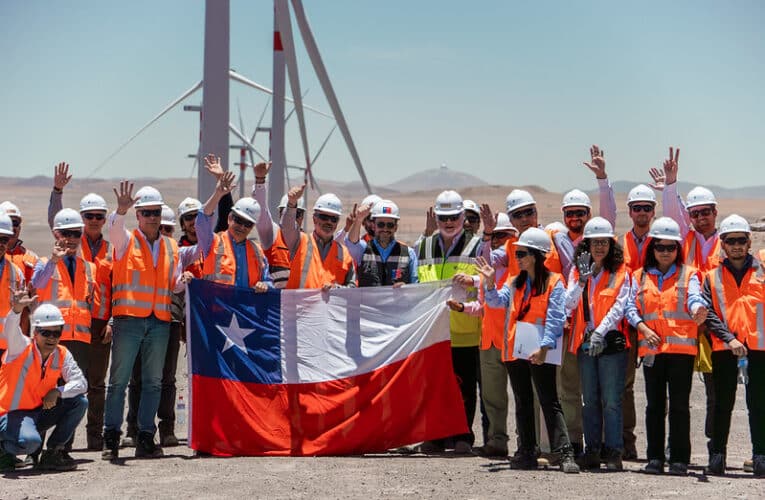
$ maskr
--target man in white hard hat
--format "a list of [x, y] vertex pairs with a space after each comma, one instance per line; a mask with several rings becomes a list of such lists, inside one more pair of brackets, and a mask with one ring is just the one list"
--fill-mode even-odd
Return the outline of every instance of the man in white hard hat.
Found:
[[168, 205], [164, 204], [162, 207], [162, 213], [160, 227], [160, 231], [162, 235], [172, 238], [174, 234], [176, 222], [175, 212]]
[[14, 291], [12, 311], [4, 318], [8, 345], [0, 371], [0, 471], [6, 472], [14, 470], [17, 455], [30, 455], [36, 453], [44, 445], [42, 435], [46, 430], [54, 428], [47, 440], [47, 449], [43, 450], [37, 467], [42, 470], [65, 471], [76, 469], [77, 463], [65, 453], [64, 449], [87, 410], [88, 402], [84, 395], [87, 389], [87, 382], [71, 353], [59, 342], [65, 322], [61, 312], [54, 305], [47, 303], [39, 304], [31, 318], [33, 337], [29, 338], [20, 331], [20, 312], [33, 303], [36, 297], [29, 297], [26, 290]]
[[[10, 238], [6, 248], [6, 254], [16, 266], [20, 269], [23, 274], [25, 281], [29, 283], [39, 258], [35, 252], [25, 247], [20, 237], [23, 219], [20, 209], [13, 203], [9, 201], [0, 202], [0, 212], [4, 212], [11, 218], [13, 229], [13, 234]], [[29, 315], [29, 311], [25, 309], [22, 313], [21, 322], [22, 331], [26, 334], [30, 334]]]
[[[6, 255], [6, 248], [14, 233], [12, 219], [6, 214], [0, 211], [0, 318], [4, 318], [10, 310], [13, 290], [19, 290], [24, 288], [25, 284], [25, 279], [21, 270]], [[2, 365], [2, 355], [7, 347], [7, 340], [3, 333], [4, 329], [3, 322], [0, 320], [0, 365]]]
[[288, 193], [288, 203], [282, 217], [281, 228], [285, 244], [291, 254], [291, 269], [286, 288], [290, 289], [301, 288], [320, 288], [327, 290], [337, 287], [357, 287], [355, 263], [345, 244], [335, 239], [335, 232], [342, 213], [342, 201], [333, 193], [326, 193], [318, 197], [314, 204], [312, 217], [314, 229], [310, 235], [300, 232], [295, 222], [295, 216], [299, 200], [303, 195], [306, 185], [292, 187]]
[[[366, 212], [366, 215], [362, 217], [361, 223], [365, 229], [365, 233], [362, 239], [368, 244], [374, 237], [376, 233], [376, 226], [371, 217], [371, 210]], [[369, 206], [370, 210], [377, 203], [383, 200], [381, 197], [375, 194], [371, 194], [366, 196], [357, 207], [359, 209], [362, 207]], [[343, 232], [343, 242], [350, 229], [349, 225]], [[355, 219], [351, 217], [351, 226]], [[356, 217], [360, 216], [357, 212]]]
[[481, 225], [480, 208], [478, 204], [473, 200], [465, 199], [463, 202], [463, 207], [465, 212], [464, 227], [465, 230], [475, 235], [479, 235]]

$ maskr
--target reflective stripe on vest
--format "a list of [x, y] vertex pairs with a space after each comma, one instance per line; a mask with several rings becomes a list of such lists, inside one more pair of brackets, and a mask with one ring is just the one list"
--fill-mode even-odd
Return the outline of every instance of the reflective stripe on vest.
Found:
[[[641, 310], [643, 321], [653, 321], [661, 318], [666, 319], [673, 319], [684, 320], [691, 319], [690, 315], [686, 312], [685, 307], [688, 292], [686, 284], [686, 265], [681, 265], [677, 280], [678, 297], [676, 309], [671, 311], [667, 310], [662, 313], [658, 312], [646, 312], [645, 300], [643, 294], [638, 294], [638, 300]], [[644, 270], [641, 274], [639, 285], [639, 290], [643, 289], [645, 280], [648, 273]]]
[[[223, 273], [223, 260], [226, 256], [226, 243], [224, 238], [230, 238], [227, 232], [223, 232], [216, 235], [217, 243], [215, 250], [212, 255], [208, 255], [208, 259], [213, 258], [214, 266], [213, 273], [203, 274], [202, 279], [231, 284], [235, 284], [236, 278], [236, 271], [232, 274], [227, 274]], [[258, 269], [258, 274], [262, 276], [262, 269], [264, 258], [256, 242], [248, 239], [246, 243], [254, 254], [254, 263]], [[249, 287], [250, 275], [254, 272], [248, 260], [248, 285]], [[232, 255], [227, 256], [235, 261], [233, 248], [231, 248]], [[245, 256], [247, 256], [247, 249], [245, 249]], [[255, 278], [256, 283], [259, 278]]]
[[[75, 260], [75, 271], [68, 298], [59, 298], [62, 291], [59, 287], [63, 279], [58, 263], [54, 268], [53, 274], [49, 281], [50, 291], [50, 296], [46, 299], [61, 310], [65, 317], [66, 322], [62, 331], [62, 339], [89, 342], [89, 338], [77, 337], [73, 334], [77, 333], [90, 336], [90, 324], [92, 315], [91, 304], [96, 283], [92, 264], [79, 256], [80, 263]], [[76, 284], [80, 266], [84, 270], [85, 278], [85, 300], [77, 300], [84, 298], [74, 296], [77, 292]], [[83, 311], [87, 314], [86, 318], [80, 318]], [[81, 319], [85, 319], [86, 324], [80, 323]], [[62, 266], [66, 266], [63, 261], [59, 261]], [[67, 271], [66, 277], [70, 278]], [[72, 322], [76, 323], [73, 328]]]
[[[145, 293], [158, 296], [164, 301], [156, 303], [119, 297], [113, 298], [112, 308], [125, 307], [135, 307], [148, 310], [150, 316], [153, 309], [170, 313], [171, 309], [170, 299], [173, 292], [168, 288], [141, 285], [141, 270], [133, 270], [126, 270], [129, 276], [129, 283], [115, 284], [112, 288], [114, 296], [121, 292]], [[164, 236], [160, 236], [162, 243], [165, 247], [167, 262], [167, 276], [156, 276], [157, 284], [161, 282], [170, 287], [175, 268], [175, 263], [172, 240]], [[133, 241], [133, 251], [142, 255], [143, 251], [139, 237], [134, 233], [131, 237]], [[130, 255], [125, 254], [121, 260], [130, 259]], [[158, 258], [157, 267], [160, 264]], [[149, 257], [151, 253], [149, 248]]]
[[308, 274], [312, 260], [313, 256], [314, 249], [313, 240], [312, 236], [307, 236], [307, 245], [304, 259], [303, 264], [301, 271], [301, 275], [299, 284], [299, 288], [304, 288], [306, 283]]
[[[717, 301], [720, 319], [729, 327], [729, 319], [725, 297], [723, 284], [724, 266], [720, 265], [713, 271], [715, 279], [713, 279], [713, 292]], [[737, 340], [759, 350], [765, 350], [765, 306], [762, 301], [755, 303], [755, 322], [754, 326], [757, 332], [757, 343], [755, 347], [748, 344], [752, 335], [747, 334], [745, 338]], [[754, 258], [751, 269], [755, 270], [755, 277], [758, 281], [762, 282], [764, 278], [760, 262]], [[713, 347], [723, 345], [728, 349], [728, 345], [720, 341], [715, 342], [713, 338]], [[746, 274], [742, 280], [742, 286], [747, 278]], [[735, 336], [744, 332], [732, 332]]]
[[[669, 336], [661, 340], [665, 343], [669, 345], [679, 345], [696, 347], [698, 344], [697, 338], [685, 338], [679, 337]], [[638, 341], [638, 347], [642, 347], [651, 348], [651, 347], [645, 339]]]

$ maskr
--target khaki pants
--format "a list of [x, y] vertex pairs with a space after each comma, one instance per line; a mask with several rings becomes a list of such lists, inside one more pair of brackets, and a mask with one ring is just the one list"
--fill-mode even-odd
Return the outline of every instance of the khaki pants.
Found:
[[562, 365], [557, 368], [557, 391], [564, 416], [569, 438], [572, 445], [579, 446], [583, 445], [583, 434], [582, 413], [583, 407], [577, 357], [566, 349], [569, 344], [571, 333], [566, 329], [563, 337], [557, 341], [563, 342], [563, 352]]
[[508, 440], [507, 429], [508, 407], [508, 377], [506, 368], [501, 358], [501, 351], [493, 346], [488, 349], [480, 351], [480, 365], [482, 389], [481, 394], [483, 405], [489, 422], [488, 429], [488, 441], [498, 446], [505, 446]]

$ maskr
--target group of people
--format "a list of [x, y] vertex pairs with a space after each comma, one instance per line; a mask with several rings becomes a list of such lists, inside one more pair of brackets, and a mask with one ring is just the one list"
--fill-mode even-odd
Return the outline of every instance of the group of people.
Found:
[[[642, 361], [646, 391], [647, 473], [686, 475], [691, 453], [689, 399], [694, 370], [705, 370], [709, 474], [725, 474], [727, 443], [737, 384], [744, 366], [753, 458], [745, 464], [757, 477], [765, 477], [765, 398], [765, 348], [765, 278], [760, 256], [751, 254], [751, 230], [745, 219], [733, 214], [716, 226], [717, 202], [710, 190], [697, 186], [683, 201], [676, 190], [679, 151], [671, 149], [662, 171], [653, 170], [654, 188], [662, 190], [664, 217], [656, 217], [657, 199], [653, 188], [640, 184], [629, 192], [627, 206], [632, 228], [620, 238], [615, 235], [616, 205], [602, 150], [593, 145], [587, 167], [597, 176], [600, 216], [592, 217], [592, 202], [585, 192], [575, 189], [563, 195], [562, 221], [540, 226], [536, 202], [530, 193], [516, 188], [507, 197], [504, 212], [464, 199], [455, 191], [441, 192], [428, 212], [425, 232], [410, 246], [395, 238], [401, 214], [395, 202], [371, 195], [355, 206], [338, 232], [344, 206], [335, 194], [319, 195], [312, 208], [312, 231], [305, 231], [305, 185], [292, 188], [281, 200], [275, 223], [266, 203], [267, 162], [256, 165], [252, 196], [233, 201], [234, 173], [224, 171], [215, 155], [204, 158], [208, 173], [216, 178], [216, 189], [205, 203], [188, 197], [177, 208], [182, 237], [173, 240], [177, 217], [156, 189], [122, 181], [114, 190], [116, 209], [110, 214], [105, 198], [92, 192], [81, 199], [79, 210], [63, 208], [63, 191], [71, 179], [67, 163], [56, 165], [48, 217], [54, 240], [49, 257], [38, 257], [19, 240], [22, 219], [19, 208], [7, 200], [0, 207], [0, 351], [0, 468], [11, 469], [25, 463], [19, 456], [30, 455], [40, 469], [71, 470], [77, 466], [70, 453], [75, 429], [87, 411], [87, 448], [102, 451], [103, 460], [118, 459], [121, 446], [135, 446], [135, 457], [162, 457], [162, 447], [178, 445], [175, 429], [176, 370], [180, 344], [184, 339], [184, 286], [192, 279], [205, 279], [264, 292], [274, 288], [398, 287], [419, 282], [452, 280], [454, 294], [449, 301], [452, 365], [469, 429], [480, 406], [484, 444], [477, 448], [473, 432], [420, 443], [416, 451], [508, 457], [508, 379], [514, 396], [517, 450], [510, 460], [512, 468], [536, 469], [540, 453], [537, 416], [541, 410], [552, 450], [564, 472], [575, 473], [583, 469], [623, 470], [623, 459], [636, 459], [634, 384], [636, 368]], [[539, 343], [526, 352], [514, 340], [531, 334]], [[127, 433], [121, 440], [126, 394], [128, 401]], [[125, 228], [131, 208], [135, 210], [136, 229]], [[669, 399], [669, 435], [664, 431]]]

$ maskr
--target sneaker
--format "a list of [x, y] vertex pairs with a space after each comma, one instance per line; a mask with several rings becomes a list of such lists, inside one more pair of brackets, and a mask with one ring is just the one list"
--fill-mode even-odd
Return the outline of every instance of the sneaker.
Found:
[[506, 444], [501, 446], [498, 442], [489, 441], [489, 442], [480, 447], [474, 448], [474, 451], [478, 453], [478, 455], [485, 457], [490, 457], [505, 458], [508, 454], [508, 450]]
[[72, 459], [65, 456], [62, 450], [58, 449], [47, 449], [42, 452], [37, 468], [41, 470], [66, 471], [76, 470], [77, 466], [76, 462]]
[[457, 455], [473, 455], [472, 446], [468, 442], [461, 440], [455, 441], [454, 453]]
[[173, 433], [168, 434], [160, 435], [160, 443], [162, 447], [172, 447], [179, 446], [179, 442], [178, 438]]
[[580, 473], [580, 468], [575, 462], [573, 454], [569, 453], [564, 453], [561, 458], [560, 465], [560, 470], [565, 473], [570, 474], [576, 474]]
[[34, 458], [30, 455], [28, 455], [23, 459], [15, 458], [15, 469], [21, 469], [36, 465]]
[[744, 461], [743, 466], [743, 470], [744, 472], [753, 473], [754, 469], [754, 466], [753, 459], [748, 459]]
[[674, 463], [670, 463], [668, 471], [668, 475], [679, 476], [686, 476], [688, 473], [688, 468], [687, 464], [683, 463], [676, 462]]
[[587, 449], [583, 455], [575, 459], [576, 462], [582, 470], [596, 470], [600, 468], [601, 460], [601, 454], [600, 450], [596, 449]]
[[16, 457], [1, 450], [0, 451], [0, 472], [10, 472], [16, 470]]
[[710, 475], [724, 475], [726, 467], [726, 458], [724, 454], [720, 453], [712, 453], [710, 456], [708, 465], [705, 469], [705, 474]]
[[623, 471], [622, 453], [621, 450], [610, 450], [607, 456], [606, 461], [606, 470], [611, 471]]
[[138, 435], [136, 446], [135, 457], [138, 458], [158, 458], [163, 456], [162, 448], [154, 442], [154, 433], [146, 432], [141, 431]]
[[520, 451], [515, 453], [513, 457], [510, 458], [510, 468], [517, 470], [536, 470], [538, 466], [537, 457], [530, 453], [524, 452]]
[[428, 454], [438, 454], [442, 453], [446, 450], [443, 445], [437, 442], [433, 441], [425, 441], [416, 447], [417, 453]]
[[753, 459], [753, 467], [752, 471], [755, 477], [765, 477], [765, 455], [755, 455]]
[[644, 473], [649, 474], [656, 475], [663, 474], [664, 470], [664, 465], [662, 461], [657, 459], [651, 459], [642, 470]]
[[119, 458], [120, 431], [116, 430], [105, 430], [103, 438], [103, 443], [102, 460], [106, 460], [110, 461]]

